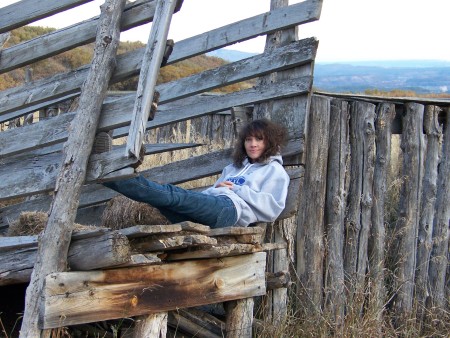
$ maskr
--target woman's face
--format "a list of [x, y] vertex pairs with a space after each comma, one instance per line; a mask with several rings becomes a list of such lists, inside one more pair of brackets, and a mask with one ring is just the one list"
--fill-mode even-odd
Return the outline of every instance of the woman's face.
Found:
[[266, 147], [265, 144], [264, 139], [260, 137], [251, 136], [247, 136], [245, 139], [244, 145], [245, 147], [246, 153], [249, 159], [253, 162], [257, 161], [261, 156], [263, 154]]

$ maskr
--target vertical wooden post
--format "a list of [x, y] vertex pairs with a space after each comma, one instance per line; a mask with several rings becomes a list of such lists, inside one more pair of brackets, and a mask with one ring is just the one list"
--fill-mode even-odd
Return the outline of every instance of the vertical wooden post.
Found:
[[396, 322], [397, 328], [407, 324], [407, 321], [412, 310], [416, 262], [416, 254], [418, 230], [421, 191], [423, 171], [424, 150], [423, 133], [423, 118], [424, 106], [416, 103], [405, 103], [406, 111], [403, 117], [402, 122], [403, 127], [401, 144], [403, 152], [403, 176], [405, 179], [402, 189], [399, 211], [399, 216], [396, 228], [396, 234], [398, 237], [398, 246], [396, 259], [395, 288], [397, 291], [395, 299], [394, 308], [397, 317]]
[[321, 312], [323, 295], [323, 288], [324, 226], [324, 212], [321, 206], [325, 205], [326, 181], [328, 154], [330, 111], [330, 99], [325, 97], [312, 96], [308, 127], [308, 137], [305, 147], [305, 176], [299, 215], [297, 233], [297, 272], [299, 276], [298, 293], [299, 300], [307, 315], [314, 316]]
[[379, 323], [379, 333], [381, 336], [381, 331], [386, 292], [384, 287], [385, 251], [385, 222], [384, 215], [385, 211], [384, 207], [387, 188], [386, 184], [388, 177], [390, 165], [391, 152], [392, 122], [395, 116], [395, 104], [381, 103], [377, 106], [376, 113], [375, 127], [376, 139], [376, 155], [374, 173], [373, 198], [372, 213], [371, 217], [372, 221], [371, 235], [369, 239], [369, 269], [371, 282], [369, 283], [370, 287], [369, 298], [370, 313], [374, 315]]
[[[291, 139], [298, 139], [298, 146], [301, 153], [306, 130], [307, 113], [309, 109], [310, 96], [309, 92], [307, 95], [271, 101], [256, 105], [254, 109], [254, 118], [261, 118], [266, 117], [286, 127]], [[287, 313], [287, 288], [281, 288], [281, 289], [270, 291], [268, 295], [265, 317], [276, 325], [283, 321]], [[267, 35], [265, 50], [269, 50], [280, 47], [298, 40], [297, 27], [281, 31]], [[268, 75], [260, 78], [260, 84], [285, 80], [312, 74], [312, 64], [305, 64], [305, 65], [286, 71], [274, 73]], [[269, 255], [268, 266], [268, 271], [276, 272], [289, 270], [289, 257], [286, 250], [278, 250]], [[284, 233], [282, 222], [277, 222], [273, 224], [273, 232], [268, 231], [274, 235], [271, 241], [286, 243], [287, 239]], [[289, 0], [271, 0], [270, 10], [272, 10], [289, 5]], [[286, 227], [295, 227], [297, 222], [290, 222], [289, 226], [285, 223]], [[287, 231], [294, 234], [296, 229], [291, 229]], [[300, 164], [301, 160], [299, 155], [298, 161]]]
[[253, 312], [254, 302], [253, 298], [247, 298], [245, 299], [241, 299], [236, 301], [232, 301], [225, 303], [226, 315], [226, 338], [251, 338], [252, 334]]
[[433, 305], [443, 310], [450, 308], [448, 293], [448, 283], [446, 287], [446, 271], [448, 267], [450, 212], [450, 128], [450, 108], [446, 107], [446, 127], [444, 135], [444, 141], [441, 161], [439, 165], [439, 174], [437, 188], [436, 213], [433, 230], [433, 245], [429, 269], [430, 291]]
[[349, 126], [349, 102], [338, 99], [332, 99], [330, 107], [330, 133], [328, 156], [326, 196], [325, 213], [325, 229], [327, 234], [328, 254], [326, 257], [325, 270], [326, 279], [324, 308], [328, 317], [333, 319], [337, 328], [343, 324], [345, 299], [344, 286], [343, 250], [344, 242], [344, 217], [345, 215], [348, 184], [349, 162], [349, 138], [348, 134]]
[[374, 127], [375, 111], [375, 105], [369, 103], [354, 101], [351, 106], [350, 129], [351, 162], [348, 209], [345, 225], [346, 240], [344, 258], [344, 269], [346, 277], [346, 288], [348, 292], [347, 300], [351, 309], [355, 310], [357, 315], [362, 310], [365, 282], [368, 257], [368, 241], [371, 225], [372, 190], [375, 152], [375, 131]]
[[133, 334], [133, 338], [140, 338], [144, 337], [149, 338], [165, 338], [167, 333], [167, 326], [168, 312], [162, 312], [160, 313], [153, 314], [146, 316], [139, 316], [136, 320], [135, 328]]
[[[42, 332], [38, 327], [39, 310], [45, 278], [48, 274], [59, 271], [64, 271], [67, 266], [67, 254], [70, 242], [72, 230], [78, 205], [81, 188], [85, 180], [87, 164], [94, 140], [103, 100], [106, 95], [107, 87], [115, 66], [115, 58], [120, 36], [120, 20], [126, 0], [107, 0], [102, 8], [95, 46], [94, 56], [89, 74], [82, 89], [78, 113], [72, 123], [72, 127], [64, 148], [63, 163], [57, 179], [53, 202], [50, 209], [48, 223], [39, 242], [38, 255], [27, 291], [24, 317], [20, 334], [21, 338], [40, 337]], [[48, 336], [50, 330], [46, 330], [43, 335]]]
[[423, 177], [423, 183], [418, 234], [416, 271], [415, 282], [415, 296], [418, 304], [417, 311], [417, 317], [420, 323], [423, 319], [425, 306], [429, 291], [428, 276], [429, 264], [432, 246], [433, 223], [435, 214], [437, 188], [438, 166], [440, 158], [440, 152], [442, 136], [442, 125], [439, 125], [438, 116], [441, 109], [436, 106], [426, 106], [424, 116], [424, 130], [427, 138], [425, 166], [425, 171]]

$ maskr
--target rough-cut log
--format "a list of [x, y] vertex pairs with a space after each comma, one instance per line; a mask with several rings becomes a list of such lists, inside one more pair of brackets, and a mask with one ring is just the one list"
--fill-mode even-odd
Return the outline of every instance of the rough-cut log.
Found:
[[142, 266], [134, 268], [127, 268], [88, 272], [67, 272], [50, 274], [46, 279], [44, 302], [39, 318], [40, 325], [44, 328], [56, 327], [152, 313], [221, 302], [225, 301], [258, 296], [265, 293], [265, 252], [255, 254], [225, 258], [172, 263], [156, 266]]
[[426, 146], [426, 158], [424, 162], [425, 166], [424, 170], [420, 214], [417, 244], [417, 256], [415, 282], [415, 299], [419, 305], [417, 309], [417, 316], [422, 322], [427, 298], [429, 294], [428, 272], [432, 246], [432, 238], [435, 214], [437, 188], [438, 166], [440, 158], [440, 154], [442, 135], [442, 125], [439, 125], [438, 116], [441, 109], [436, 106], [426, 106], [424, 114], [424, 131], [427, 139]]
[[423, 175], [423, 161], [425, 157], [424, 151], [423, 130], [423, 120], [424, 106], [419, 104], [409, 103], [405, 105], [406, 111], [402, 119], [403, 131], [401, 141], [401, 145], [403, 152], [403, 173], [404, 181], [400, 198], [399, 217], [396, 226], [396, 230], [398, 247], [395, 258], [396, 258], [395, 283], [396, 296], [394, 302], [394, 308], [397, 318], [396, 325], [399, 326], [405, 324], [413, 308], [413, 297], [416, 262], [416, 254], [422, 181]]
[[135, 328], [133, 334], [133, 338], [140, 338], [144, 337], [155, 338], [165, 338], [167, 333], [168, 312], [163, 312], [161, 313], [157, 313], [146, 316], [142, 316], [138, 317], [135, 321]]
[[27, 289], [25, 311], [20, 333], [20, 337], [37, 337], [42, 333], [37, 325], [37, 321], [45, 277], [52, 272], [65, 270], [67, 263], [67, 254], [79, 199], [81, 186], [84, 183], [89, 156], [91, 151], [100, 114], [101, 107], [115, 63], [115, 57], [119, 43], [120, 31], [120, 20], [126, 0], [107, 0], [102, 9], [91, 70], [83, 87], [79, 105], [80, 109], [74, 121], [73, 129], [69, 135], [64, 154], [63, 165], [57, 180], [55, 192], [46, 228], [42, 236], [36, 261], [30, 283]]
[[201, 245], [213, 245], [217, 244], [217, 240], [203, 235], [188, 235], [184, 236], [160, 237], [145, 239], [145, 238], [133, 241], [132, 244], [132, 248], [135, 250], [147, 252], [166, 250], [183, 248]]
[[[441, 309], [450, 309], [448, 294], [449, 295], [448, 279], [446, 280], [446, 266], [448, 270], [449, 252], [449, 239], [450, 209], [450, 183], [449, 181], [450, 173], [450, 110], [447, 106], [446, 111], [446, 119], [447, 123], [443, 142], [443, 146], [441, 162], [439, 166], [439, 174], [437, 186], [437, 192], [435, 220], [433, 228], [433, 245], [429, 269], [430, 292], [432, 297], [433, 304]], [[448, 274], [447, 278], [450, 278]]]
[[267, 243], [262, 245], [256, 244], [242, 244], [216, 245], [209, 247], [206, 249], [201, 249], [188, 251], [181, 253], [172, 253], [168, 252], [164, 260], [171, 261], [184, 260], [204, 258], [209, 258], [218, 257], [216, 258], [231, 256], [241, 255], [265, 251], [278, 250], [282, 250], [287, 248], [287, 245], [284, 243]]
[[129, 238], [141, 237], [153, 234], [162, 234], [167, 233], [178, 232], [182, 230], [182, 227], [180, 223], [176, 224], [162, 225], [136, 225], [131, 227], [127, 227], [118, 231]]
[[[206, 330], [210, 333], [217, 336], [222, 337], [224, 336], [225, 326], [225, 322], [206, 312], [204, 312], [196, 308], [191, 308], [187, 309], [180, 309], [169, 313], [169, 323], [172, 324], [174, 323], [173, 319], [178, 319], [183, 318], [192, 323]], [[179, 316], [171, 319], [171, 315], [175, 315], [175, 314]], [[195, 332], [192, 332], [192, 335], [195, 336]], [[177, 323], [176, 321], [174, 326], [175, 328]]]
[[344, 268], [346, 280], [346, 289], [348, 293], [347, 301], [357, 309], [363, 302], [366, 273], [368, 258], [368, 240], [370, 232], [371, 222], [371, 215], [373, 188], [373, 176], [375, 157], [375, 130], [374, 126], [375, 114], [375, 105], [365, 102], [355, 101], [351, 103], [350, 120], [350, 148], [351, 154], [348, 210], [345, 222], [345, 230], [346, 238], [344, 258]]
[[163, 58], [166, 47], [167, 37], [172, 17], [177, 1], [178, 0], [157, 0], [155, 15], [143, 59], [132, 116], [129, 134], [127, 140], [126, 151], [125, 156], [139, 158], [139, 156], [146, 129], [146, 122], [149, 120], [151, 107], [154, 96], [154, 92], [159, 71]]
[[385, 253], [386, 247], [385, 224], [385, 200], [387, 192], [387, 183], [390, 166], [392, 129], [392, 123], [395, 116], [395, 105], [387, 103], [380, 103], [376, 109], [375, 129], [376, 135], [376, 155], [374, 173], [373, 197], [372, 212], [372, 222], [371, 235], [369, 239], [369, 270], [371, 281], [371, 285], [369, 298], [372, 311], [377, 314], [376, 318], [379, 322], [380, 333], [381, 335], [382, 319], [386, 297], [386, 293], [384, 284], [385, 280]]
[[330, 105], [330, 134], [328, 155], [327, 176], [327, 189], [325, 209], [325, 220], [328, 248], [325, 265], [326, 280], [324, 300], [325, 311], [330, 317], [334, 319], [337, 325], [343, 324], [344, 316], [345, 295], [344, 292], [344, 265], [343, 258], [344, 236], [344, 221], [348, 191], [349, 149], [349, 139], [348, 135], [349, 125], [349, 107], [348, 102], [338, 99], [332, 99]]
[[269, 290], [277, 289], [282, 288], [287, 288], [291, 282], [291, 280], [290, 273], [286, 271], [280, 271], [282, 272], [272, 273], [267, 273], [266, 276], [266, 289]]
[[327, 164], [328, 135], [330, 112], [330, 99], [313, 95], [311, 102], [311, 107], [307, 134], [309, 139], [306, 148], [306, 154], [304, 188], [301, 195], [301, 208], [299, 212], [297, 235], [297, 270], [301, 283], [298, 290], [298, 295], [306, 308], [311, 314], [315, 313], [316, 307], [320, 307], [322, 302], [323, 268], [324, 243], [323, 241], [324, 225], [323, 212], [322, 207], [325, 203], [325, 196]]
[[169, 318], [168, 323], [179, 331], [185, 332], [189, 334], [193, 337], [206, 338], [219, 338], [224, 336], [222, 335], [218, 335], [212, 332], [206, 328], [201, 324], [192, 321], [179, 313], [173, 311], [169, 313]]
[[252, 333], [253, 311], [254, 302], [253, 298], [246, 298], [228, 302], [224, 304], [227, 313], [226, 318], [226, 338], [252, 338]]
[[[130, 261], [130, 246], [127, 238], [117, 232], [109, 232], [82, 239], [72, 241], [67, 255], [68, 259], [68, 264], [71, 269], [82, 270], [89, 270], [112, 267], [118, 265], [123, 264]], [[6, 249], [1, 253], [2, 257], [0, 264], [0, 285], [5, 285], [23, 283], [28, 283], [35, 263], [37, 258], [37, 241], [34, 241], [26, 246], [20, 245]], [[2, 243], [9, 237], [0, 237]], [[16, 239], [16, 237], [10, 237], [12, 239]]]

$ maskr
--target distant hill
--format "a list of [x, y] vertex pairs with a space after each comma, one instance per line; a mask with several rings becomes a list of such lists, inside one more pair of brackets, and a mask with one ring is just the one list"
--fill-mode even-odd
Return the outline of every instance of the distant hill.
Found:
[[217, 50], [209, 52], [205, 55], [210, 56], [217, 57], [229, 62], [233, 62], [253, 56], [258, 54], [256, 53], [252, 53], [244, 52], [222, 48], [222, 49]]
[[[400, 90], [414, 92], [418, 94], [438, 94], [442, 93], [450, 95], [450, 62], [438, 60], [401, 60], [399, 61], [371, 61], [328, 63], [322, 62], [315, 62], [314, 79], [313, 87], [317, 90], [333, 92], [343, 92], [362, 93], [375, 90], [384, 91]], [[257, 54], [222, 48], [222, 49], [169, 65], [161, 69], [158, 79], [158, 83], [167, 82], [225, 64], [247, 58]], [[90, 62], [94, 45], [90, 44], [60, 54], [29, 66], [32, 70], [34, 80], [74, 69]], [[55, 29], [35, 26], [25, 26], [12, 31], [11, 37], [5, 48], [50, 32]], [[25, 69], [21, 68], [0, 75], [0, 90], [20, 85], [25, 81]], [[136, 90], [138, 77], [134, 77], [114, 85], [110, 89], [119, 90]], [[119, 48], [119, 54], [143, 47], [141, 42], [121, 42]], [[253, 82], [249, 81], [221, 88], [220, 91], [230, 92], [251, 86]]]
[[357, 93], [375, 89], [385, 91], [397, 90], [412, 91], [420, 94], [439, 93], [450, 93], [450, 63], [443, 61], [428, 61], [389, 61], [366, 63], [344, 63], [326, 64], [316, 63], [314, 74], [314, 87], [319, 90], [334, 92], [350, 92]]
[[[404, 60], [378, 61], [359, 61], [334, 63], [328, 62], [316, 62], [314, 74], [314, 86], [316, 90], [335, 92], [346, 92], [361, 93], [367, 90], [371, 90], [390, 91], [395, 90], [412, 91], [420, 94], [441, 93], [450, 93], [450, 61], [434, 60]], [[236, 61], [256, 55], [255, 53], [249, 53], [226, 49], [222, 49], [207, 54], [206, 55], [218, 57], [230, 62]]]

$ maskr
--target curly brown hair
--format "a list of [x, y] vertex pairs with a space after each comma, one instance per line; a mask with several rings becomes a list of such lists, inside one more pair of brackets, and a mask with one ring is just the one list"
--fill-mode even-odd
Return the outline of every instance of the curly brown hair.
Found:
[[250, 122], [241, 129], [238, 135], [232, 158], [233, 158], [233, 162], [236, 167], [242, 167], [242, 163], [247, 156], [245, 148], [245, 139], [250, 136], [261, 138], [265, 141], [265, 145], [266, 147], [258, 162], [265, 162], [270, 156], [274, 156], [280, 152], [282, 146], [286, 145], [287, 137], [287, 132], [284, 126], [275, 123], [267, 119], [263, 118], [263, 119], [254, 120]]

